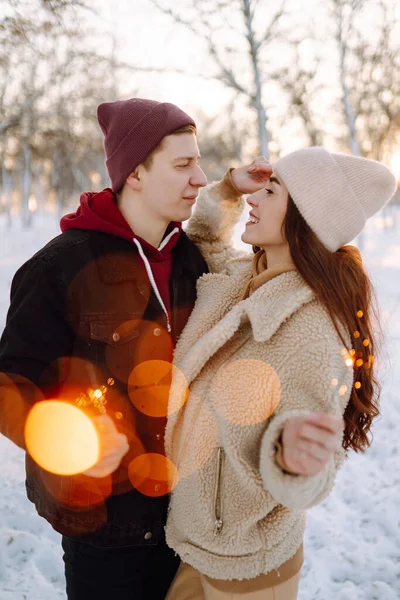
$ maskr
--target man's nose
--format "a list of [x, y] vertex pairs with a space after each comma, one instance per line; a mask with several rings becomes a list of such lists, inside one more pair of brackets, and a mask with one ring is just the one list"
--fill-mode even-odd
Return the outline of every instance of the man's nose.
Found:
[[196, 187], [204, 187], [208, 184], [207, 178], [205, 174], [202, 169], [198, 166], [195, 173], [192, 177], [190, 181], [191, 184]]

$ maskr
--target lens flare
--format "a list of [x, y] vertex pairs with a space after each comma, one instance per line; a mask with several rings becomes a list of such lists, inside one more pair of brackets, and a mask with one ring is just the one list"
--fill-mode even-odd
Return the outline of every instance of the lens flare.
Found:
[[106, 500], [112, 493], [112, 475], [101, 478], [95, 478], [80, 474], [69, 477], [51, 473], [45, 470], [41, 470], [40, 475], [42, 482], [48, 493], [52, 495], [58, 502], [74, 509], [81, 509], [85, 511], [96, 508], [96, 521], [88, 518], [85, 522], [85, 529], [91, 531], [106, 523], [107, 519], [107, 512], [104, 504]]
[[277, 407], [281, 399], [281, 386], [278, 374], [271, 365], [263, 361], [255, 359], [242, 359], [232, 361], [219, 370], [213, 380], [210, 390], [210, 398], [218, 414], [230, 423], [245, 426], [261, 423], [270, 417]]
[[[176, 466], [179, 471], [179, 477], [180, 481], [190, 476], [201, 469], [210, 459], [218, 443], [219, 436], [217, 415], [208, 402], [204, 400], [204, 396], [191, 391], [190, 400], [183, 408], [182, 412], [175, 413], [170, 419], [167, 428], [166, 455]], [[183, 420], [188, 423], [195, 423], [195, 427], [185, 427]], [[168, 428], [172, 426], [172, 431]]]
[[55, 400], [47, 400], [35, 404], [28, 415], [25, 427], [25, 441], [28, 452], [38, 465], [50, 472], [61, 475], [73, 475], [81, 473], [95, 464], [99, 457], [99, 441], [97, 432], [90, 418], [77, 407], [69, 403]]
[[37, 402], [44, 400], [44, 396], [40, 389], [33, 384], [30, 380], [23, 376], [15, 374], [7, 374], [0, 371], [0, 377], [1, 403], [0, 407], [1, 431], [20, 446], [24, 446], [24, 425], [26, 418], [31, 406]]
[[[128, 394], [133, 405], [141, 412], [152, 417], [164, 417], [180, 409], [185, 403], [189, 394], [189, 389], [187, 381], [184, 375], [179, 368], [167, 361], [159, 360], [149, 360], [136, 366], [131, 373], [128, 382]], [[171, 393], [172, 388], [174, 393]]]
[[178, 471], [173, 462], [165, 456], [157, 453], [145, 453], [135, 458], [129, 465], [129, 477], [133, 487], [143, 494], [150, 497], [156, 497], [163, 496], [171, 492], [176, 485], [179, 479]]
[[125, 321], [120, 323], [116, 328], [114, 322], [94, 322], [91, 324], [92, 330], [92, 335], [97, 339], [103, 339], [108, 341], [105, 347], [105, 355], [107, 366], [111, 375], [110, 379], [117, 379], [126, 383], [128, 379], [133, 359], [132, 353], [139, 343], [139, 333], [141, 322], [139, 319]]

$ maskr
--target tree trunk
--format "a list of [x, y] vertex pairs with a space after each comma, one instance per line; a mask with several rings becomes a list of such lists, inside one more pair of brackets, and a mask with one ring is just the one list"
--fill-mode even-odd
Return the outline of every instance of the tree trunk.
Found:
[[31, 169], [32, 155], [31, 149], [28, 141], [26, 140], [24, 144], [24, 152], [25, 166], [23, 175], [22, 198], [22, 220], [24, 228], [29, 228], [32, 223], [32, 214], [29, 209], [29, 199], [31, 191], [32, 177]]
[[255, 33], [253, 29], [253, 18], [251, 12], [250, 0], [243, 0], [243, 12], [245, 17], [247, 33], [247, 37], [250, 48], [250, 52], [255, 88], [255, 93], [253, 97], [253, 105], [257, 112], [259, 144], [259, 152], [269, 160], [269, 139], [267, 127], [267, 116], [262, 101], [262, 86], [259, 62], [258, 59], [258, 49], [255, 38]]
[[35, 193], [38, 203], [38, 212], [44, 214], [44, 208], [45, 200], [43, 191], [42, 176], [42, 166], [39, 164], [35, 170], [35, 175], [34, 180], [35, 184], [34, 189], [35, 187]]
[[3, 159], [2, 164], [2, 174], [3, 190], [5, 198], [5, 203], [6, 219], [7, 227], [10, 228], [12, 224], [11, 208], [12, 194], [12, 175], [10, 171], [6, 167]]

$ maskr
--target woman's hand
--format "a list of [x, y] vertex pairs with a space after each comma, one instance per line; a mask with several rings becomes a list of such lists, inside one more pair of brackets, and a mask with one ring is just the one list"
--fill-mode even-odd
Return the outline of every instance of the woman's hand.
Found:
[[272, 166], [264, 156], [258, 156], [250, 165], [246, 165], [237, 169], [234, 169], [231, 173], [232, 181], [237, 189], [244, 194], [251, 194], [263, 188], [271, 175], [273, 171]]
[[294, 418], [287, 423], [282, 432], [283, 462], [290, 472], [301, 475], [315, 475], [324, 469], [326, 464], [341, 446], [344, 427], [344, 418], [323, 413], [315, 412], [306, 417]]
[[118, 431], [112, 419], [106, 414], [94, 417], [92, 420], [98, 432], [100, 448], [99, 459], [94, 466], [84, 472], [84, 474], [92, 477], [99, 478], [106, 477], [115, 471], [118, 467], [123, 457], [129, 451], [129, 445], [126, 436]]

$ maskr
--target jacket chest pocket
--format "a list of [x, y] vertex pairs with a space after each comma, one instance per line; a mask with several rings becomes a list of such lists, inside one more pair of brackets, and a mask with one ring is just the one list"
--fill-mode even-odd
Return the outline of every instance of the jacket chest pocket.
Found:
[[91, 342], [96, 346], [96, 359], [97, 365], [105, 369], [108, 377], [127, 383], [131, 372], [134, 367], [135, 350], [140, 333], [140, 319], [130, 319], [125, 321], [118, 319], [109, 319], [91, 318], [89, 322], [89, 333]]

